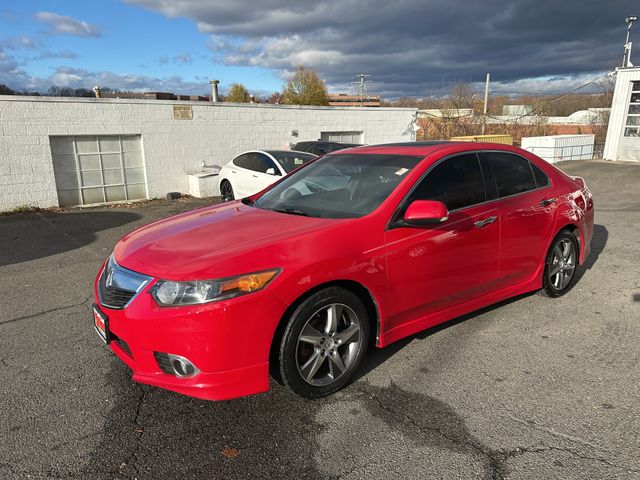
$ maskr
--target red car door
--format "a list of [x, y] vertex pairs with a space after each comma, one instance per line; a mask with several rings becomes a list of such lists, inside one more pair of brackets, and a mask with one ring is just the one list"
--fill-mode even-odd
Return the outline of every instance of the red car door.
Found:
[[549, 179], [541, 170], [528, 160], [518, 155], [506, 152], [485, 152], [480, 154], [483, 170], [492, 174], [499, 199], [497, 203], [501, 222], [500, 257], [498, 286], [503, 287], [515, 285], [529, 281], [537, 274], [545, 258], [555, 218], [556, 203], [553, 187]]
[[[448, 220], [440, 224], [422, 228], [394, 227], [393, 223], [386, 233], [388, 291], [391, 305], [385, 331], [425, 317], [438, 311], [482, 295], [492, 289], [497, 278], [500, 223], [499, 212], [495, 205], [486, 204], [486, 195], [479, 160], [476, 154], [463, 154], [442, 160], [419, 182], [404, 202], [397, 215], [400, 219], [406, 208], [413, 200], [438, 200], [444, 202], [450, 212]], [[439, 322], [435, 317], [433, 324]]]

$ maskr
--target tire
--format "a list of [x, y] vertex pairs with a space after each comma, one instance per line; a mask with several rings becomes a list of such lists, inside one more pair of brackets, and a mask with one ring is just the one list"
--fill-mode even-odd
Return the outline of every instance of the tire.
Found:
[[313, 294], [298, 305], [289, 318], [280, 345], [278, 358], [281, 378], [284, 384], [296, 394], [306, 398], [318, 398], [334, 393], [349, 384], [366, 354], [369, 337], [369, 315], [363, 303], [357, 295], [340, 287], [329, 287]]
[[543, 276], [543, 291], [545, 295], [554, 298], [562, 296], [572, 288], [577, 278], [576, 271], [578, 267], [579, 250], [577, 241], [574, 235], [565, 230], [559, 233], [553, 241], [545, 259], [545, 266]]
[[223, 203], [224, 202], [226, 202], [231, 201], [235, 199], [233, 190], [232, 186], [228, 180], [223, 180], [220, 184], [220, 191]]

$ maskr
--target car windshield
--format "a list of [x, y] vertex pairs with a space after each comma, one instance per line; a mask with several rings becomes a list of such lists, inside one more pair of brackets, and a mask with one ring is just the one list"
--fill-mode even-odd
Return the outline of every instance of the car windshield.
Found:
[[290, 214], [329, 218], [356, 218], [370, 213], [384, 201], [411, 169], [419, 163], [422, 157], [384, 154], [331, 154], [318, 160], [285, 178], [270, 190], [264, 194], [254, 203], [256, 207]]
[[317, 156], [313, 154], [294, 151], [267, 151], [280, 165], [284, 169], [287, 174], [310, 160], [317, 158]]

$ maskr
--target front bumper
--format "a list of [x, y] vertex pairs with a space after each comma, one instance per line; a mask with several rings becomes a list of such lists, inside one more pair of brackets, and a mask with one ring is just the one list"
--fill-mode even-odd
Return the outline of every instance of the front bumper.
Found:
[[[133, 372], [133, 380], [195, 397], [210, 400], [223, 400], [267, 391], [269, 384], [269, 353], [275, 328], [287, 307], [267, 289], [237, 298], [202, 305], [173, 307], [159, 307], [148, 292], [153, 281], [124, 309], [113, 309], [100, 305], [96, 285], [94, 295], [100, 310], [107, 316], [111, 340], [109, 347]], [[159, 352], [182, 356], [190, 360], [200, 370], [194, 377], [182, 378], [163, 372], [153, 352]]]

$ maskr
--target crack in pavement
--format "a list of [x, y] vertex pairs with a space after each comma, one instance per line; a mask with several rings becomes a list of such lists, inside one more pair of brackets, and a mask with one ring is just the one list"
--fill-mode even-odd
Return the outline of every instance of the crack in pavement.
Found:
[[555, 437], [570, 441], [570, 442], [577, 443], [593, 448], [597, 450], [603, 450], [608, 452], [606, 453], [612, 453], [605, 449], [580, 438], [557, 431], [552, 428], [539, 425], [533, 422], [522, 419], [514, 416], [508, 413], [505, 417], [517, 422], [529, 428], [537, 430], [548, 434]]
[[94, 298], [90, 296], [80, 303], [64, 306], [54, 308], [46, 310], [36, 313], [15, 318], [6, 320], [0, 322], [0, 326], [21, 321], [39, 317], [46, 314], [51, 313], [58, 311], [66, 310], [83, 306], [87, 304]]
[[144, 432], [140, 420], [141, 409], [145, 399], [146, 391], [142, 385], [138, 384], [136, 385], [140, 390], [140, 394], [132, 423], [134, 424], [134, 431], [137, 435], [135, 441], [135, 447], [129, 457], [124, 461], [122, 463], [118, 469], [119, 473], [123, 473], [127, 466], [131, 466], [134, 473], [134, 477], [139, 474], [137, 463], [139, 459], [138, 454], [141, 445]]
[[550, 446], [541, 446], [539, 447], [517, 447], [514, 449], [506, 451], [498, 451], [494, 452], [506, 457], [505, 460], [527, 454], [532, 454], [543, 453], [551, 451], [557, 451], [567, 453], [584, 460], [596, 461], [611, 467], [627, 471], [633, 473], [640, 473], [640, 469], [635, 469], [628, 466], [615, 464], [603, 458], [586, 455], [572, 449], [566, 447]]

